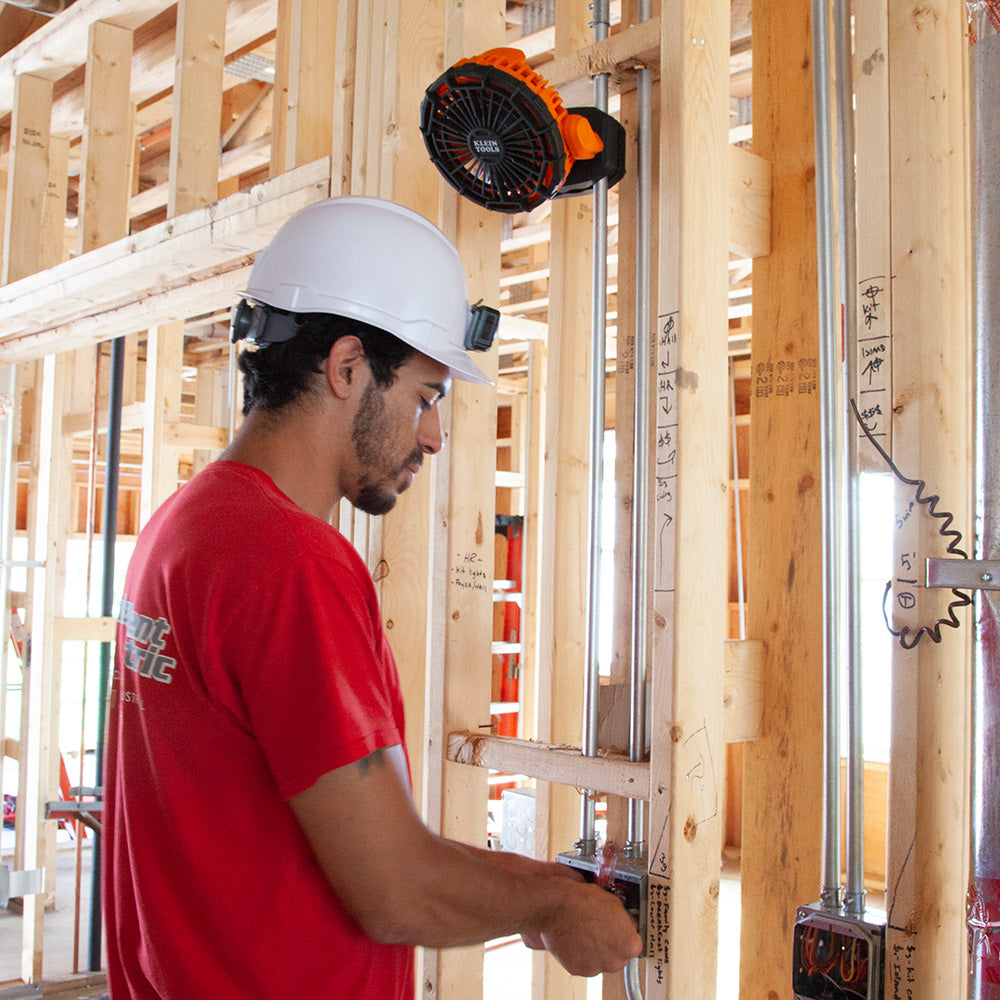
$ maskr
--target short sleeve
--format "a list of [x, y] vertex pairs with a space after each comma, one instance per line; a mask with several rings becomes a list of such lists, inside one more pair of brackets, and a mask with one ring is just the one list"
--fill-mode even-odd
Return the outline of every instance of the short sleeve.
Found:
[[376, 595], [369, 576], [358, 558], [305, 557], [298, 559], [268, 583], [267, 606], [246, 609], [237, 628], [246, 630], [232, 645], [241, 651], [232, 668], [251, 731], [259, 742], [283, 797], [287, 799], [309, 788], [322, 774], [358, 760], [379, 748], [403, 743], [396, 668], [381, 628]]

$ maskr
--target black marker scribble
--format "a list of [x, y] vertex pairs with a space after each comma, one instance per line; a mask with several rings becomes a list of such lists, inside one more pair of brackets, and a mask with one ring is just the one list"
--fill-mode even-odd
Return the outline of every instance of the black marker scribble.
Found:
[[[856, 419], [868, 440], [881, 456], [896, 479], [904, 484], [915, 488], [914, 499], [916, 503], [926, 506], [929, 515], [944, 522], [938, 528], [939, 535], [949, 540], [946, 550], [949, 554], [965, 559], [969, 558], [967, 553], [958, 547], [962, 540], [962, 534], [951, 526], [954, 519], [952, 512], [938, 511], [939, 495], [924, 496], [926, 481], [905, 477], [896, 466], [888, 454], [874, 437], [862, 419], [855, 401], [851, 399], [850, 404]], [[936, 644], [942, 641], [941, 627], [959, 628], [961, 623], [954, 613], [958, 609], [972, 604], [972, 597], [953, 587], [952, 592], [956, 599], [948, 604], [946, 617], [938, 619], [932, 626], [922, 626], [913, 632], [908, 625], [899, 630], [894, 629], [885, 604], [892, 587], [891, 579], [886, 585], [883, 597], [883, 616], [890, 633], [899, 640], [901, 647], [908, 650], [915, 647], [925, 634]]]

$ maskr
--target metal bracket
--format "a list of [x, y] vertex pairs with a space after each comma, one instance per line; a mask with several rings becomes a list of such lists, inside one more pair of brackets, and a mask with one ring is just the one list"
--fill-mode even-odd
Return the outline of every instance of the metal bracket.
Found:
[[947, 558], [926, 558], [926, 587], [931, 588], [942, 588], [984, 590], [1000, 590], [1000, 560], [979, 560]]
[[44, 886], [44, 869], [22, 870], [13, 871], [6, 865], [0, 863], [0, 906], [6, 906], [10, 898], [42, 893]]
[[99, 800], [89, 801], [58, 800], [53, 802], [46, 802], [43, 815], [46, 820], [67, 821], [79, 821], [97, 833], [101, 833], [101, 818], [103, 811], [103, 802]]

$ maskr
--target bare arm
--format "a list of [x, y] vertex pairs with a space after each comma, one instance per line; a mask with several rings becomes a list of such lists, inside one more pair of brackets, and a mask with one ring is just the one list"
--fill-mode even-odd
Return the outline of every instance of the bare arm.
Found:
[[289, 801], [333, 890], [364, 931], [375, 940], [436, 947], [472, 944], [515, 932], [542, 943], [572, 974], [589, 975], [620, 969], [642, 946], [630, 918], [614, 896], [560, 870], [564, 868], [509, 854], [487, 852], [436, 836], [421, 823], [410, 798], [402, 749], [397, 746], [378, 751], [363, 760], [323, 775], [313, 787]]

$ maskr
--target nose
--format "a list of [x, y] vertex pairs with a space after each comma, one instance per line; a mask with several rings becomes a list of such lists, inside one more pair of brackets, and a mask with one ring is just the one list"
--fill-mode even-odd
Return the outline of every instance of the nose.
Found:
[[425, 454], [436, 454], [441, 450], [443, 442], [439, 412], [436, 405], [430, 407], [422, 413], [418, 425], [418, 445]]

